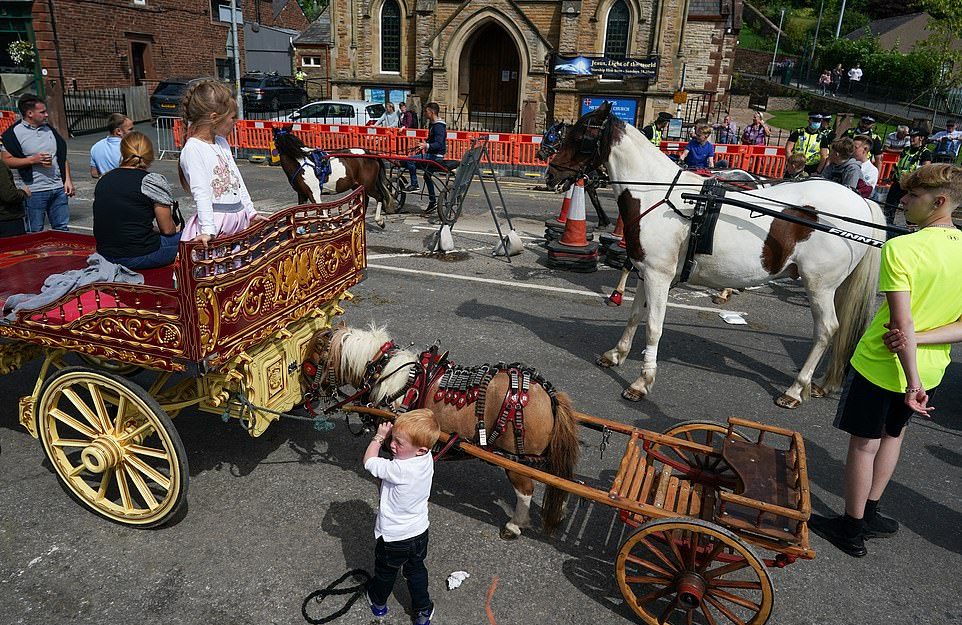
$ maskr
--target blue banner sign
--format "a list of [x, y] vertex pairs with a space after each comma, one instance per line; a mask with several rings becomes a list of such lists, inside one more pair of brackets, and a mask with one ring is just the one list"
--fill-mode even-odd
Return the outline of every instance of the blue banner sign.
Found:
[[638, 103], [636, 99], [603, 97], [585, 97], [581, 99], [581, 116], [587, 113], [598, 109], [605, 101], [612, 102], [612, 111], [615, 116], [625, 122], [632, 125], [636, 125], [637, 111], [637, 107]]
[[573, 57], [555, 56], [552, 72], [557, 75], [580, 76], [602, 76], [606, 78], [639, 78], [652, 79], [656, 78], [658, 69], [658, 57], [632, 58], [591, 57], [581, 56]]

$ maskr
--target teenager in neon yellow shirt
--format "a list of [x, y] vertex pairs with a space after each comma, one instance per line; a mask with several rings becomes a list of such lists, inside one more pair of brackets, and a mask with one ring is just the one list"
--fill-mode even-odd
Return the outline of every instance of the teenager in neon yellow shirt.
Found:
[[[860, 557], [867, 553], [863, 539], [894, 535], [899, 523], [880, 514], [877, 505], [897, 465], [905, 426], [914, 413], [927, 417], [934, 408], [928, 403], [950, 362], [950, 345], [940, 340], [957, 336], [950, 328], [962, 319], [962, 280], [958, 279], [962, 260], [962, 233], [954, 225], [950, 216], [962, 203], [962, 169], [948, 164], [932, 164], [921, 167], [904, 179], [902, 187], [907, 191], [900, 203], [908, 221], [921, 227], [917, 232], [889, 240], [883, 248], [879, 290], [887, 297], [855, 349], [849, 374], [843, 389], [835, 426], [851, 434], [845, 469], [845, 515], [831, 519], [812, 515], [811, 529], [851, 556]], [[885, 341], [898, 346], [896, 353], [890, 352]], [[915, 332], [925, 333], [920, 341]]]

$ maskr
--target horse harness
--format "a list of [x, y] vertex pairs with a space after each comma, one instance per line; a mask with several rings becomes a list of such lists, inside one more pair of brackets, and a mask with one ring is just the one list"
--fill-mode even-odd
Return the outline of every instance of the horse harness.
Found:
[[[383, 398], [379, 403], [383, 406], [389, 406], [400, 399], [399, 414], [423, 407], [429, 397], [435, 402], [453, 406], [460, 410], [474, 403], [477, 422], [475, 444], [509, 459], [532, 466], [540, 466], [546, 463], [545, 456], [524, 453], [524, 410], [529, 402], [532, 384], [539, 384], [550, 397], [553, 410], [557, 404], [556, 390], [534, 369], [519, 363], [506, 364], [502, 362], [471, 367], [458, 367], [436, 344], [421, 353], [415, 362], [406, 362], [391, 371], [385, 371], [386, 365], [400, 349], [392, 340], [382, 345], [366, 366], [362, 381], [357, 391], [324, 410], [329, 413], [355, 401], [370, 402], [371, 391], [380, 383], [402, 369], [411, 365], [406, 384], [398, 391]], [[310, 410], [313, 399], [319, 397], [322, 386], [334, 389], [337, 385], [335, 369], [327, 364], [330, 346], [319, 355], [324, 367], [319, 367], [309, 360], [304, 363], [303, 371], [308, 381], [308, 400], [304, 403]], [[489, 434], [485, 422], [488, 387], [495, 376], [503, 372], [508, 375], [509, 385], [502, 400], [497, 418]], [[492, 447], [496, 440], [510, 429], [514, 435], [516, 454]]]
[[719, 201], [726, 195], [726, 187], [715, 178], [708, 178], [703, 185], [700, 193], [702, 197], [695, 201], [693, 213], [688, 218], [691, 222], [685, 258], [680, 277], [679, 282], [687, 282], [697, 265], [695, 254], [713, 255], [714, 233], [723, 202]]
[[332, 172], [332, 168], [330, 162], [330, 156], [325, 152], [319, 149], [314, 149], [306, 155], [303, 161], [290, 177], [290, 182], [293, 183], [297, 177], [306, 167], [310, 165], [319, 183], [320, 188], [326, 184]]

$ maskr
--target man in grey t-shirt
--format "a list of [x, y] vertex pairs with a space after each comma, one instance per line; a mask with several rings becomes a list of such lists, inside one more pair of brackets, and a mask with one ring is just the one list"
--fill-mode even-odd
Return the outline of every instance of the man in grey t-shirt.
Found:
[[34, 94], [28, 94], [21, 97], [18, 104], [22, 119], [2, 134], [3, 151], [0, 156], [5, 164], [16, 172], [19, 181], [31, 190], [31, 196], [25, 200], [26, 232], [38, 232], [42, 230], [47, 219], [54, 230], [67, 231], [70, 217], [67, 197], [74, 195], [75, 191], [66, 157], [66, 143], [47, 122], [48, 114], [45, 102]]

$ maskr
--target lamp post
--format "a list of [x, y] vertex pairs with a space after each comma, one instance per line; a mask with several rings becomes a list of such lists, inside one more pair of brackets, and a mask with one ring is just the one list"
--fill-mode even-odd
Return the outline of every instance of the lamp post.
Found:
[[816, 28], [809, 61], [809, 73], [811, 70], [811, 68], [814, 62], [815, 51], [817, 46], [818, 37], [820, 29], [820, 25], [822, 20], [824, 7], [824, 0], [822, 0], [817, 20]]
[[839, 39], [843, 19], [846, 6], [846, 0], [842, 0], [841, 8], [840, 10], [839, 17], [835, 33], [835, 39]]
[[243, 118], [244, 113], [243, 108], [243, 102], [241, 90], [240, 79], [239, 44], [237, 25], [237, 0], [231, 0], [231, 30], [233, 50], [234, 84], [238, 118]]
[[769, 72], [769, 78], [773, 77], [776, 59], [779, 45], [780, 41], [780, 35], [782, 31], [783, 22], [784, 20], [785, 10], [783, 7], [781, 10], [779, 25], [776, 34], [776, 40], [773, 55], [772, 61]]

